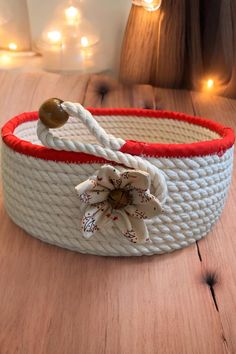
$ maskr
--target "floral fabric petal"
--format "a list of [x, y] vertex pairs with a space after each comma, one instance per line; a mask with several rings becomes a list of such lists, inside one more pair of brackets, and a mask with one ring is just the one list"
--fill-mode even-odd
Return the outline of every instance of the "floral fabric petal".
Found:
[[130, 171], [125, 171], [120, 174], [122, 180], [122, 184], [121, 188], [130, 189], [135, 188], [139, 189], [146, 190], [150, 188], [150, 178], [149, 174], [143, 171], [135, 170], [128, 170]]
[[84, 203], [91, 204], [95, 204], [100, 203], [107, 200], [109, 193], [109, 191], [104, 189], [99, 190], [99, 188], [96, 188], [96, 190], [93, 190], [89, 192], [86, 192], [82, 193], [79, 197], [81, 202], [82, 201]]
[[75, 187], [76, 190], [79, 196], [80, 201], [86, 204], [94, 204], [102, 202], [106, 200], [108, 196], [109, 192], [110, 191], [106, 188], [99, 185], [98, 185], [96, 180], [91, 179], [82, 183]]
[[99, 171], [97, 175], [97, 180], [99, 184], [100, 185], [105, 187], [109, 189], [110, 190], [119, 189], [121, 185], [122, 181], [120, 176], [120, 172], [115, 168], [112, 166], [108, 165], [104, 165]]
[[150, 241], [149, 234], [147, 227], [144, 220], [141, 220], [136, 218], [130, 217], [130, 221], [132, 225], [132, 228], [136, 235], [137, 239], [137, 243], [141, 244]]
[[144, 220], [155, 216], [162, 212], [162, 206], [158, 199], [150, 193], [150, 177], [148, 173], [137, 170], [126, 170], [122, 169], [122, 172], [110, 165], [103, 165], [97, 173], [84, 182], [75, 187], [81, 202], [81, 211], [83, 207], [82, 229], [84, 237], [88, 239], [93, 236], [96, 232], [102, 228], [105, 230], [107, 226], [111, 222], [116, 225], [124, 237], [133, 243], [142, 243], [150, 241], [147, 227]]
[[83, 236], [88, 239], [89, 238], [93, 236], [98, 230], [108, 222], [110, 221], [111, 208], [109, 204], [107, 202], [103, 202], [95, 205], [88, 206], [82, 219], [82, 228]]
[[133, 199], [133, 203], [132, 205], [128, 205], [125, 207], [125, 211], [131, 216], [140, 219], [144, 219], [151, 218], [155, 216], [156, 216], [162, 212], [162, 208], [161, 204], [157, 198], [149, 193], [148, 191], [137, 191], [133, 190], [129, 193], [131, 193]]
[[76, 190], [79, 196], [85, 192], [92, 191], [90, 190], [94, 189], [97, 185], [96, 177], [92, 177], [87, 180], [81, 183], [75, 187]]
[[129, 217], [127, 213], [123, 210], [113, 210], [112, 213], [112, 219], [116, 221], [116, 225], [121, 231], [122, 232], [126, 230], [131, 228], [130, 218]]
[[109, 192], [110, 191], [106, 188], [101, 186], [97, 183], [96, 176], [95, 179], [91, 178], [86, 181], [79, 184], [75, 188], [75, 189], [79, 196], [80, 201], [86, 204], [94, 204], [102, 202], [107, 199]]
[[117, 219], [116, 220], [116, 225], [121, 232], [123, 236], [131, 242], [134, 243], [142, 243], [146, 242], [150, 240], [149, 237], [148, 231], [145, 223], [144, 220], [140, 220], [136, 218], [131, 217], [123, 210], [121, 211], [117, 211], [116, 214]]
[[137, 243], [137, 238], [135, 232], [133, 231], [129, 216], [128, 215], [124, 210], [118, 210], [112, 215], [114, 215], [116, 220], [116, 224], [115, 224], [125, 238], [126, 237], [130, 242], [134, 243]]

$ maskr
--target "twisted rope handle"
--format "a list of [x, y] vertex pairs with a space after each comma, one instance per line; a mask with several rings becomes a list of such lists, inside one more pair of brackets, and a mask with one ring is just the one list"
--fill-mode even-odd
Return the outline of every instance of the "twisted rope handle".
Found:
[[40, 120], [38, 120], [37, 133], [39, 139], [43, 145], [57, 150], [61, 150], [86, 153], [112, 161], [126, 166], [130, 168], [142, 170], [149, 173], [154, 190], [154, 193], [160, 202], [164, 202], [167, 196], [167, 187], [164, 175], [162, 171], [148, 161], [139, 156], [135, 156], [119, 151], [121, 147], [126, 143], [122, 138], [116, 138], [107, 134], [103, 128], [98, 123], [89, 111], [85, 109], [79, 103], [64, 102], [60, 105], [70, 116], [79, 118], [101, 145], [92, 144], [79, 142], [75, 140], [55, 136]]

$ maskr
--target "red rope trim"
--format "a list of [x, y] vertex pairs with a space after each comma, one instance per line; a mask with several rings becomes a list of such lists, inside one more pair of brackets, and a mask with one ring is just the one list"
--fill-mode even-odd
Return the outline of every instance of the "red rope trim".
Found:
[[[190, 116], [180, 113], [161, 111], [134, 109], [99, 109], [89, 108], [89, 110], [94, 116], [105, 115], [114, 115], [156, 118], [174, 119], [201, 126], [209, 129], [219, 134], [222, 138], [213, 140], [186, 144], [169, 144], [149, 143], [133, 141], [127, 141], [121, 149], [122, 152], [129, 153], [133, 155], [138, 155], [154, 157], [187, 157], [204, 156], [214, 154], [224, 155], [222, 154], [233, 145], [235, 139], [233, 129], [225, 127], [213, 121], [197, 117]], [[17, 152], [30, 156], [47, 160], [51, 160], [72, 163], [104, 163], [108, 161], [88, 154], [62, 151], [58, 151], [37, 145], [18, 138], [14, 135], [14, 130], [22, 123], [38, 119], [38, 112], [31, 112], [21, 114], [13, 118], [2, 127], [2, 138], [5, 144]]]

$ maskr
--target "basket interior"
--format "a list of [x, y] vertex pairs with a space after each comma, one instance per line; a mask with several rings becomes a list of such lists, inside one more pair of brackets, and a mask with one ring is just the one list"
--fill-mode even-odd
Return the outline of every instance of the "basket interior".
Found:
[[[190, 143], [213, 140], [222, 137], [217, 133], [204, 127], [186, 122], [173, 119], [160, 118], [156, 119], [144, 117], [126, 116], [109, 116], [95, 116], [96, 119], [105, 130], [108, 133], [117, 137], [123, 138], [125, 140], [132, 140], [149, 143], [178, 144]], [[77, 139], [82, 142], [87, 143], [97, 143], [96, 138], [92, 136], [84, 125], [75, 118], [70, 118], [66, 125], [58, 129], [54, 130], [56, 136], [73, 139]], [[36, 129], [37, 121], [29, 121], [18, 126], [15, 130], [14, 135], [21, 139], [25, 140], [38, 145], [42, 145], [37, 136]]]

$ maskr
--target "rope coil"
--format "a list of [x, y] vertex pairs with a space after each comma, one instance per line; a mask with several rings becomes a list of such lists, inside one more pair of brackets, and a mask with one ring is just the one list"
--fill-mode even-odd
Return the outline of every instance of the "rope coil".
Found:
[[139, 156], [134, 156], [130, 154], [124, 153], [118, 150], [126, 143], [123, 139], [114, 137], [107, 134], [105, 130], [101, 127], [89, 111], [83, 108], [83, 106], [78, 103], [64, 102], [62, 104], [63, 109], [72, 117], [78, 118], [88, 129], [91, 134], [96, 137], [97, 140], [101, 145], [77, 142], [77, 140], [60, 137], [55, 136], [52, 131], [39, 120], [37, 126], [37, 134], [39, 139], [43, 145], [57, 150], [61, 150], [87, 153], [125, 166], [134, 169], [138, 169], [149, 173], [152, 183], [154, 189], [154, 193], [161, 203], [164, 203], [167, 197], [167, 186], [163, 172], [153, 164]]
[[[107, 115], [98, 110], [98, 114], [94, 113], [96, 119], [81, 106], [65, 102], [63, 106], [71, 116], [78, 117], [69, 121], [65, 128], [57, 131], [50, 130], [33, 118], [31, 113], [25, 113], [30, 117], [15, 125], [14, 136], [22, 143], [26, 143], [43, 152], [48, 149], [41, 149], [39, 138], [43, 144], [56, 150], [79, 151], [101, 157], [127, 167], [149, 171], [153, 184], [159, 185], [163, 177], [163, 186], [169, 191], [163, 208], [165, 212], [145, 221], [152, 243], [148, 244], [133, 244], [122, 237], [116, 225], [99, 231], [89, 242], [83, 238], [80, 229], [82, 214], [74, 186], [84, 181], [101, 167], [102, 162], [90, 156], [81, 163], [77, 163], [77, 153], [75, 160], [52, 158], [48, 159], [28, 154], [22, 150], [18, 151], [15, 144], [11, 146], [3, 142], [2, 148], [3, 188], [6, 210], [14, 222], [32, 235], [43, 241], [66, 248], [84, 253], [109, 256], [133, 256], [159, 254], [174, 251], [195, 243], [207, 234], [221, 214], [231, 179], [233, 156], [233, 146], [228, 147], [222, 157], [217, 152], [187, 157], [145, 157], [129, 155], [120, 151], [126, 141], [115, 137], [122, 124], [122, 133], [125, 138], [140, 141], [161, 141], [164, 145], [177, 140], [184, 144], [193, 141], [211, 141], [216, 138], [212, 132], [199, 126], [180, 122], [161, 119], [157, 121], [142, 117], [137, 119], [135, 111], [126, 118], [121, 112]], [[165, 201], [165, 192], [157, 189], [156, 194]], [[81, 135], [81, 141], [75, 140]], [[105, 130], [100, 126], [100, 121]], [[106, 131], [114, 135], [108, 135]]]

